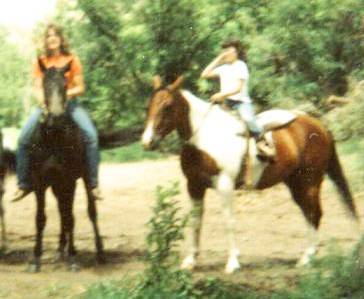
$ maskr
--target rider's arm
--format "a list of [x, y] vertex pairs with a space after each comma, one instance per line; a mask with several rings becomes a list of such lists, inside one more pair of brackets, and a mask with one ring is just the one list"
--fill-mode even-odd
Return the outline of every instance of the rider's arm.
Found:
[[203, 79], [214, 78], [218, 77], [218, 73], [216, 72], [215, 71], [216, 68], [224, 62], [224, 59], [226, 55], [226, 52], [224, 51], [215, 58], [203, 71], [199, 77]]
[[81, 95], [85, 92], [85, 87], [83, 78], [82, 74], [78, 74], [80, 75], [75, 75], [73, 79], [73, 86], [74, 87], [67, 89], [67, 98], [70, 99], [77, 97]]
[[85, 92], [85, 87], [82, 69], [82, 66], [77, 56], [75, 56], [72, 61], [70, 72], [72, 73], [72, 84], [69, 84], [73, 87], [68, 88], [67, 91], [67, 98], [70, 99], [75, 98], [81, 95]]
[[239, 79], [236, 88], [228, 92], [223, 92], [225, 93], [220, 92], [216, 93], [215, 94], [211, 96], [211, 100], [216, 103], [222, 102], [223, 101], [231, 96], [236, 94], [240, 92], [241, 91], [243, 87], [244, 81], [243, 79]]

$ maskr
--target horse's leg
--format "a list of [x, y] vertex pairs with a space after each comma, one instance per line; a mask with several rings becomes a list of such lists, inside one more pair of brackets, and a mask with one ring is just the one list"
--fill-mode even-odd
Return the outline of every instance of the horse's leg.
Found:
[[63, 197], [59, 200], [64, 200], [65, 210], [65, 225], [66, 237], [68, 241], [67, 246], [68, 244], [68, 250], [69, 266], [71, 271], [78, 271], [79, 267], [76, 262], [76, 250], [74, 244], [74, 222], [73, 207], [74, 199], [75, 185], [75, 181], [71, 181], [67, 187], [63, 186], [64, 188]]
[[202, 223], [202, 219], [204, 206], [204, 197], [207, 187], [203, 184], [199, 184], [199, 182], [195, 180], [188, 180], [188, 190], [190, 198], [190, 223], [189, 228], [190, 232], [189, 247], [190, 245], [189, 251], [190, 251], [183, 261], [181, 267], [183, 269], [193, 270], [196, 264], [196, 259], [198, 255], [199, 251], [200, 239], [200, 235]]
[[307, 180], [303, 180], [300, 182], [290, 182], [288, 186], [294, 199], [301, 209], [306, 221], [308, 230], [307, 233], [308, 246], [299, 260], [297, 264], [300, 266], [309, 264], [313, 256], [317, 253], [318, 239], [318, 229], [320, 221], [322, 214], [320, 203], [320, 196], [319, 196], [322, 179], [315, 183], [307, 183]]
[[62, 190], [56, 186], [53, 186], [52, 189], [54, 194], [57, 199], [58, 208], [60, 216], [60, 226], [59, 245], [57, 255], [55, 259], [55, 262], [64, 260], [64, 253], [67, 242], [66, 231], [66, 207], [64, 201], [62, 200], [63, 198]]
[[226, 223], [227, 234], [229, 246], [229, 255], [225, 270], [226, 273], [232, 273], [241, 268], [238, 260], [239, 252], [236, 242], [235, 231], [235, 218], [233, 208], [233, 200], [234, 182], [232, 178], [226, 174], [223, 173], [219, 175], [216, 188], [221, 198], [222, 202], [224, 216]]
[[4, 176], [3, 178], [0, 174], [0, 208], [1, 234], [1, 249], [5, 251], [7, 243], [6, 232], [5, 217], [5, 213], [3, 205], [4, 186]]
[[[95, 240], [96, 254], [96, 258], [99, 263], [104, 263], [105, 261], [102, 239], [99, 232], [97, 217], [97, 211], [95, 199], [92, 195], [89, 188], [87, 187], [86, 186], [87, 191], [88, 201], [88, 213], [90, 220], [91, 220], [94, 232]], [[85, 181], [85, 185], [87, 186], [87, 184]]]
[[41, 258], [43, 249], [42, 246], [43, 233], [46, 222], [45, 207], [45, 189], [43, 188], [39, 188], [35, 191], [36, 195], [37, 204], [36, 219], [36, 242], [34, 250], [34, 259], [29, 268], [30, 273], [31, 272], [39, 272], [41, 267]]

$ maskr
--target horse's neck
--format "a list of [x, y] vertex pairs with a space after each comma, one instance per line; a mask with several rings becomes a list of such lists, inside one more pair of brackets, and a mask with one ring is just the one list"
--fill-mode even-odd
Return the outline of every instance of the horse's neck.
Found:
[[189, 139], [195, 134], [198, 129], [203, 123], [204, 119], [207, 115], [211, 107], [210, 105], [192, 94], [192, 93], [186, 90], [181, 90], [180, 94], [182, 101], [180, 99], [179, 103], [183, 106], [178, 108], [180, 115], [179, 119], [181, 120], [177, 128], [179, 132], [183, 132], [185, 134], [180, 134], [185, 139]]
[[197, 97], [190, 92], [182, 89], [181, 94], [185, 101], [188, 106], [188, 115], [186, 121], [189, 125], [190, 129], [190, 136], [192, 143], [194, 139], [199, 138], [201, 134], [207, 134], [212, 135], [221, 132], [228, 135], [233, 132], [234, 136], [237, 133], [242, 133], [245, 129], [244, 124], [228, 113], [224, 111], [217, 106], [213, 106]]
[[63, 96], [54, 91], [46, 102], [48, 103], [48, 109], [50, 113], [56, 116], [58, 116], [64, 113], [65, 108], [64, 107], [64, 101]]

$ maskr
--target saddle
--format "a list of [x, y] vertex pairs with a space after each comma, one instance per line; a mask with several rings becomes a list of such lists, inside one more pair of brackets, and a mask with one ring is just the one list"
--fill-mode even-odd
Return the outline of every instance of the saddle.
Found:
[[297, 114], [287, 110], [279, 109], [271, 109], [273, 110], [268, 110], [258, 114], [257, 117], [257, 122], [263, 127], [265, 132], [268, 132], [282, 127], [287, 125], [293, 121], [297, 118]]

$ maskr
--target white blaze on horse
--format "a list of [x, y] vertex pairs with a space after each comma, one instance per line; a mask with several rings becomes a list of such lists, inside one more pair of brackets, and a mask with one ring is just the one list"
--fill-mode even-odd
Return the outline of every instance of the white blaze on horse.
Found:
[[250, 184], [256, 189], [265, 189], [281, 182], [285, 183], [302, 212], [308, 224], [308, 235], [309, 245], [299, 260], [299, 264], [307, 264], [318, 249], [317, 231], [322, 213], [320, 203], [320, 190], [324, 175], [328, 174], [335, 184], [346, 207], [354, 218], [357, 218], [353, 199], [338, 159], [333, 138], [327, 129], [316, 119], [304, 114], [295, 114], [283, 110], [266, 112], [258, 116], [258, 120], [269, 130], [268, 134], [275, 144], [276, 156], [274, 162], [268, 163], [257, 159], [255, 141], [246, 137], [247, 127], [238, 119], [216, 105], [212, 105], [198, 98], [188, 91], [180, 89], [183, 79], [179, 77], [173, 84], [163, 87], [159, 77], [155, 77], [154, 88], [149, 104], [145, 130], [142, 136], [142, 143], [146, 149], [152, 149], [157, 142], [175, 129], [184, 143], [181, 154], [181, 166], [186, 179], [192, 207], [191, 220], [191, 245], [189, 253], [182, 263], [182, 268], [193, 269], [198, 255], [200, 238], [201, 222], [204, 206], [204, 196], [207, 188], [214, 188], [220, 193], [226, 225], [229, 248], [228, 259], [225, 270], [228, 274], [240, 268], [238, 259], [239, 251], [236, 244], [234, 227], [235, 221], [233, 210], [233, 190], [244, 186], [246, 163], [250, 164], [251, 180]]

